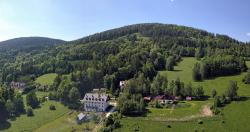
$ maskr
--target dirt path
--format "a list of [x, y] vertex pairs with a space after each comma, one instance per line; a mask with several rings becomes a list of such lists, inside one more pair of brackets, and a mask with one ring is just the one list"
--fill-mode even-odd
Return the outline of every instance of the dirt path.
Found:
[[210, 108], [212, 107], [208, 104], [206, 105], [204, 105], [202, 109], [202, 113], [201, 114], [206, 117], [210, 117], [213, 116], [213, 113]]
[[[212, 106], [209, 104], [207, 104], [203, 106], [202, 107], [201, 112], [194, 115], [187, 116], [180, 118], [158, 118], [158, 117], [150, 119], [146, 119], [146, 120], [161, 121], [174, 122], [178, 121], [179, 122], [184, 122], [192, 120], [199, 118], [208, 117], [212, 117], [213, 115], [213, 113], [210, 108]], [[170, 111], [171, 112], [173, 109]]]

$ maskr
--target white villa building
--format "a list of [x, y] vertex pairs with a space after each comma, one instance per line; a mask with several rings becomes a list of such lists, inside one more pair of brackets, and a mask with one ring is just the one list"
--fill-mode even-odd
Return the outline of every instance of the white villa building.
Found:
[[108, 100], [108, 96], [106, 94], [90, 93], [86, 93], [83, 100], [84, 104], [84, 107], [85, 111], [89, 111], [102, 112], [106, 110], [106, 109], [109, 105]]

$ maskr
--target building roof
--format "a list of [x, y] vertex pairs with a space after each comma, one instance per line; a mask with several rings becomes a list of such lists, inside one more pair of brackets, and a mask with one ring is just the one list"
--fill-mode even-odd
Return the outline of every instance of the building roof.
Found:
[[81, 113], [77, 116], [79, 121], [80, 120], [81, 120], [86, 117], [86, 115], [82, 113]]
[[125, 87], [123, 86], [127, 85], [128, 81], [126, 80], [124, 81], [120, 81], [119, 84], [120, 87]]
[[144, 97], [144, 100], [150, 101], [151, 99], [151, 97], [146, 97], [148, 96]]
[[157, 100], [161, 100], [165, 98], [165, 95], [158, 95], [153, 99]]
[[105, 101], [106, 102], [108, 100], [108, 96], [106, 94], [92, 93], [86, 93], [83, 100], [86, 101]]
[[192, 97], [188, 97], [190, 96], [186, 97], [186, 100], [192, 100]]

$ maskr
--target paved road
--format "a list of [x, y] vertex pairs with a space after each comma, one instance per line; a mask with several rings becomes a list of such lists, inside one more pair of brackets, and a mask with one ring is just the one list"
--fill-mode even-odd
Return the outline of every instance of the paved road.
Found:
[[114, 107], [106, 114], [106, 118], [107, 118], [115, 111], [116, 107]]

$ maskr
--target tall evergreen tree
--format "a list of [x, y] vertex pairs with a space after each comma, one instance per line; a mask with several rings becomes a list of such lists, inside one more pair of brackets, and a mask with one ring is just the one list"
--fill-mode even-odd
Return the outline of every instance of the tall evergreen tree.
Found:
[[31, 91], [31, 92], [27, 94], [26, 98], [26, 102], [28, 106], [31, 106], [33, 108], [37, 108], [39, 106], [39, 102], [37, 97], [35, 91]]
[[246, 84], [250, 84], [250, 71], [249, 69], [243, 80], [244, 83]]
[[174, 69], [174, 67], [175, 61], [173, 56], [169, 56], [167, 59], [166, 64], [166, 70], [171, 71], [175, 70]]
[[227, 91], [225, 93], [226, 97], [228, 97], [233, 100], [237, 98], [238, 94], [237, 93], [238, 88], [237, 83], [236, 81], [230, 81], [229, 84]]
[[188, 84], [187, 84], [185, 88], [185, 92], [186, 96], [192, 96], [193, 94], [192, 84], [190, 83]]
[[8, 116], [8, 111], [6, 109], [4, 100], [0, 98], [0, 114], [1, 112], [0, 117], [0, 123], [6, 121], [6, 120]]
[[75, 87], [73, 87], [69, 92], [69, 96], [68, 94], [69, 97], [70, 107], [75, 108], [77, 108], [79, 106], [80, 102], [80, 95], [79, 90]]
[[192, 70], [192, 74], [193, 80], [198, 81], [202, 81], [202, 75], [200, 69], [200, 63], [196, 63], [193, 68]]

